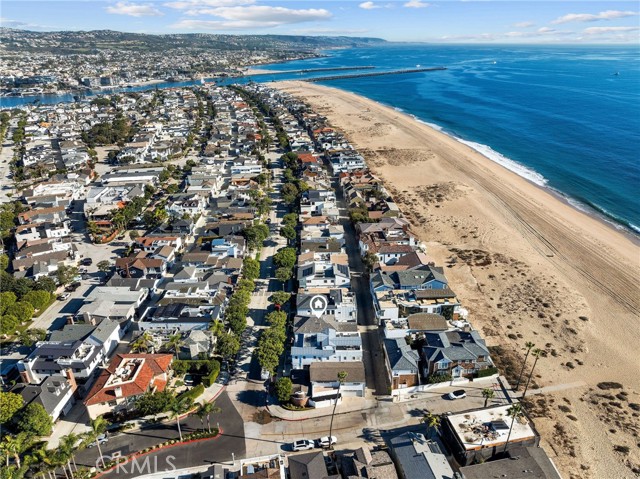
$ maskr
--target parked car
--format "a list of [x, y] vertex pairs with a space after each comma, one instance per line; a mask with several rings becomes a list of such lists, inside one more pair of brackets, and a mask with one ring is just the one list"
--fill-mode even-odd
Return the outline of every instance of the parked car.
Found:
[[57, 296], [57, 299], [61, 301], [65, 301], [66, 300], [70, 297], [70, 293], [65, 292]]
[[309, 450], [315, 448], [314, 443], [312, 440], [304, 439], [300, 439], [302, 440], [295, 441], [292, 445], [292, 450], [295, 452]]
[[76, 281], [72, 283], [65, 288], [65, 291], [70, 292], [75, 292], [81, 285], [81, 283]]
[[466, 393], [465, 390], [461, 389], [460, 390], [456, 390], [449, 393], [448, 396], [449, 399], [454, 400], [464, 398], [466, 397]]
[[324, 448], [328, 447], [337, 443], [337, 438], [334, 436], [328, 437], [330, 436], [325, 436], [323, 437], [322, 437], [317, 440], [318, 446]]
[[184, 384], [188, 386], [193, 386], [195, 381], [194, 382], [194, 377], [190, 374], [186, 374], [184, 377]]
[[92, 258], [88, 257], [82, 259], [81, 264], [84, 266], [88, 266], [92, 265], [93, 261]]
[[97, 443], [102, 444], [104, 444], [108, 442], [108, 437], [104, 434], [100, 434], [97, 438], [97, 440], [88, 444], [88, 447], [91, 448], [97, 444]]

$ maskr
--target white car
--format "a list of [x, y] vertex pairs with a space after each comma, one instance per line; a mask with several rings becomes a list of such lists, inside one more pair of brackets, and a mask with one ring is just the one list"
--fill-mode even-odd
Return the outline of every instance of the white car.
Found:
[[304, 439], [300, 439], [302, 440], [295, 441], [292, 445], [292, 450], [295, 452], [309, 450], [314, 448], [314, 443], [312, 440]]
[[317, 441], [319, 447], [324, 447], [322, 448], [328, 447], [337, 443], [337, 438], [334, 436], [328, 437], [330, 436], [326, 436], [319, 438]]
[[95, 443], [103, 444], [108, 442], [108, 438], [105, 434], [101, 434], [97, 437], [97, 441], [92, 442], [89, 444], [88, 445], [89, 448], [91, 448], [97, 444]]
[[449, 399], [454, 400], [464, 398], [466, 397], [466, 393], [465, 390], [461, 389], [460, 390], [456, 390], [449, 393], [448, 396]]
[[57, 299], [61, 301], [65, 301], [66, 300], [70, 297], [70, 293], [69, 293], [66, 292], [59, 295], [58, 295]]

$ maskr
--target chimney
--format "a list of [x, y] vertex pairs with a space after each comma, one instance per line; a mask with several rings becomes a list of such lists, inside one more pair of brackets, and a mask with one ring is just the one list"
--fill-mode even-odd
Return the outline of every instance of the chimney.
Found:
[[20, 371], [20, 373], [21, 381], [25, 384], [29, 384], [32, 382], [32, 378], [30, 372], [27, 370], [23, 370], [25, 371]]
[[68, 368], [64, 370], [64, 375], [67, 379], [70, 385], [73, 392], [75, 392], [77, 388], [77, 383], [74, 375], [72, 369]]
[[74, 318], [73, 315], [68, 315], [66, 318], [66, 324], [72, 325], [75, 324]]
[[122, 397], [123, 395], [122, 389], [119, 385], [118, 387], [114, 388], [114, 393], [116, 397]]

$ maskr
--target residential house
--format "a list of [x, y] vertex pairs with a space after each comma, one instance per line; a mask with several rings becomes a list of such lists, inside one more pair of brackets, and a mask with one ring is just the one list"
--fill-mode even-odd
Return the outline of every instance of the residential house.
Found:
[[294, 340], [291, 350], [291, 360], [293, 369], [301, 369], [317, 361], [328, 362], [337, 362], [362, 361], [362, 341], [356, 322], [345, 322], [339, 323], [326, 316], [322, 317], [297, 317], [294, 323]]
[[431, 377], [444, 376], [454, 378], [473, 377], [480, 371], [494, 367], [488, 349], [485, 342], [477, 331], [456, 331], [425, 332], [425, 344], [422, 349], [422, 355], [425, 362], [424, 375]]
[[405, 432], [397, 436], [393, 437], [389, 440], [391, 454], [394, 460], [401, 479], [456, 479], [456, 475], [450, 465], [445, 454], [441, 450], [437, 441], [425, 438], [423, 434], [411, 432]]
[[391, 375], [391, 381], [392, 389], [395, 390], [416, 386], [420, 384], [419, 369], [419, 354], [408, 345], [404, 338], [384, 339], [385, 357], [387, 368]]
[[77, 387], [73, 374], [66, 370], [60, 375], [54, 375], [46, 377], [40, 384], [16, 384], [11, 390], [11, 392], [22, 396], [25, 406], [31, 403], [40, 404], [49, 415], [54, 422], [63, 416], [67, 415], [75, 403], [74, 394]]
[[[310, 391], [310, 405], [317, 408], [331, 405], [345, 397], [365, 397], [366, 381], [364, 363], [360, 361], [346, 362], [345, 361], [333, 362], [318, 361], [310, 364], [309, 369], [309, 374], [311, 386]], [[338, 379], [338, 373], [347, 373], [346, 379], [341, 385]], [[340, 384], [340, 397], [338, 397], [337, 391]]]
[[110, 412], [126, 411], [132, 408], [139, 397], [148, 391], [164, 391], [170, 376], [170, 365], [173, 359], [172, 354], [117, 354], [111, 361], [108, 367], [104, 369], [87, 395], [84, 402], [90, 418], [93, 419], [105, 413]]
[[348, 258], [346, 254], [310, 253], [304, 253], [298, 256], [297, 277], [300, 287], [304, 289], [318, 287], [349, 287], [350, 283], [350, 272], [348, 264]]

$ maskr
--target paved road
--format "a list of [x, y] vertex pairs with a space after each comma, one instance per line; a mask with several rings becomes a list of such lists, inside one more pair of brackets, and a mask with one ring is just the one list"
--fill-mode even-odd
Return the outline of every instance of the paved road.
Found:
[[340, 222], [344, 228], [345, 234], [346, 251], [348, 255], [351, 274], [351, 288], [356, 297], [358, 322], [362, 338], [364, 354], [363, 356], [368, 388], [375, 391], [376, 395], [389, 395], [390, 382], [385, 363], [380, 330], [373, 305], [373, 300], [369, 285], [369, 278], [359, 250], [356, 232], [354, 227], [348, 217], [346, 204], [341, 190], [338, 186], [338, 182], [334, 179], [333, 186], [336, 191], [336, 197], [341, 216]]
[[[194, 444], [177, 445], [168, 449], [151, 453], [146, 456], [150, 458], [150, 465], [158, 464], [158, 471], [162, 470], [169, 463], [165, 462], [169, 456], [174, 456], [170, 461], [178, 469], [187, 467], [232, 461], [233, 455], [238, 459], [246, 454], [243, 421], [233, 405], [227, 393], [223, 392], [216, 400], [216, 405], [222, 409], [221, 413], [211, 417], [212, 426], [219, 424], [223, 432], [220, 437]], [[124, 456], [176, 437], [177, 429], [175, 422], [160, 424], [141, 430], [122, 433], [111, 437], [107, 443], [102, 446], [102, 451], [105, 456], [111, 456], [115, 453], [119, 453]], [[76, 457], [77, 466], [94, 467], [99, 458], [97, 448], [93, 447], [79, 452]], [[102, 476], [126, 479], [141, 476], [140, 471], [130, 465], [121, 467], [119, 471], [114, 470]], [[183, 435], [201, 429], [201, 423], [197, 416], [190, 416], [181, 421]], [[138, 461], [139, 467], [144, 458]]]

